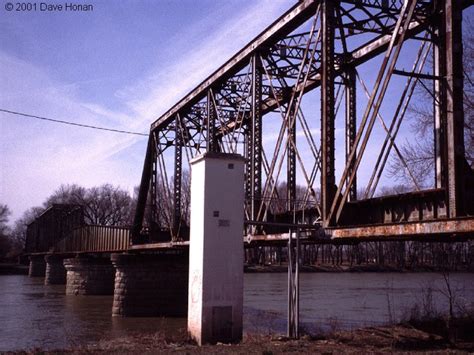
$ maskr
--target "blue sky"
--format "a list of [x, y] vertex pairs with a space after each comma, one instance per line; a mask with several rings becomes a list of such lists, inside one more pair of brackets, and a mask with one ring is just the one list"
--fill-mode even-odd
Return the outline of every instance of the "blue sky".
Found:
[[[7, 12], [3, 3], [0, 8], [0, 108], [68, 121], [131, 131], [147, 133], [151, 123], [294, 4], [296, 0], [124, 0], [120, 1], [90, 0], [92, 12]], [[11, 221], [19, 217], [27, 208], [39, 205], [62, 184], [77, 184], [88, 187], [108, 183], [118, 185], [132, 193], [140, 181], [147, 138], [67, 126], [0, 113], [0, 203], [7, 203], [13, 213]], [[406, 78], [392, 78], [381, 113], [386, 123], [390, 121]], [[310, 127], [319, 145], [319, 91], [303, 99], [303, 110], [310, 119]], [[336, 121], [336, 174], [338, 182], [344, 163], [343, 107]], [[377, 143], [370, 141], [358, 176], [359, 182], [367, 181], [378, 150]], [[371, 91], [381, 61], [379, 57], [357, 68]], [[410, 70], [418, 47], [419, 42], [405, 44], [396, 68]], [[265, 123], [265, 145], [271, 147], [276, 141], [281, 118], [275, 126]], [[409, 122], [403, 126], [396, 142], [400, 145], [411, 139]], [[362, 116], [367, 100], [362, 90], [358, 90], [358, 120]], [[372, 136], [382, 140], [386, 136], [377, 121]], [[48, 1], [49, 4], [65, 4], [60, 1]], [[465, 14], [472, 18], [472, 7]]]
[[[116, 1], [92, 0], [93, 11], [84, 13], [46, 12], [7, 12], [2, 4], [0, 11], [0, 108], [75, 122], [147, 133], [150, 123], [272, 22], [292, 5], [293, 1], [284, 0], [218, 1], [204, 0], [196, 1], [134, 0]], [[8, 204], [13, 213], [11, 221], [19, 217], [27, 208], [38, 205], [62, 183], [75, 183], [85, 186], [94, 186], [109, 182], [131, 191], [139, 184], [147, 137], [131, 136], [66, 126], [0, 113], [0, 202]], [[64, 4], [59, 1], [47, 1], [51, 4]]]

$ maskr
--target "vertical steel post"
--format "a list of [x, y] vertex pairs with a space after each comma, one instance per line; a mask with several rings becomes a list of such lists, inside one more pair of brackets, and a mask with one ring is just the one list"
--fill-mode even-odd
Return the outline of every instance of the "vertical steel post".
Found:
[[180, 227], [182, 219], [181, 212], [181, 200], [182, 166], [182, 136], [180, 131], [181, 127], [180, 120], [180, 116], [176, 114], [175, 121], [175, 148], [174, 171], [174, 182], [173, 187], [174, 191], [173, 202], [173, 232], [172, 234], [174, 239], [179, 238]]
[[463, 92], [463, 66], [462, 57], [463, 53], [462, 38], [462, 2], [457, 0], [446, 0], [444, 9], [445, 33], [446, 73], [446, 123], [447, 167], [448, 213], [450, 218], [452, 218], [464, 215], [465, 209], [463, 197], [464, 189], [464, 166], [465, 162], [464, 131]]
[[157, 195], [157, 151], [155, 145], [153, 149], [152, 170], [150, 180], [150, 197], [149, 195], [150, 201], [150, 210], [149, 227], [150, 237], [152, 238], [156, 235], [158, 227], [157, 200], [158, 196]]
[[434, 115], [434, 141], [435, 163], [435, 188], [446, 188], [446, 150], [442, 148], [445, 147], [446, 127], [446, 108], [445, 81], [439, 78], [444, 78], [446, 74], [445, 66], [446, 60], [444, 32], [445, 30], [444, 22], [442, 19], [434, 26], [433, 33], [433, 73], [436, 78], [433, 83], [434, 99], [434, 105], [433, 109]]
[[252, 194], [252, 176], [251, 147], [252, 143], [251, 128], [249, 124], [244, 127], [244, 158], [246, 159], [245, 166], [245, 198], [247, 203], [249, 207], [251, 206]]
[[[356, 118], [357, 120], [356, 111], [356, 73], [355, 68], [351, 67], [345, 71], [345, 132], [346, 130], [345, 138], [346, 160], [347, 165], [350, 152], [355, 142], [356, 132]], [[349, 201], [353, 201], [357, 200], [357, 181], [355, 176], [352, 185], [348, 188], [350, 189], [349, 196]], [[349, 176], [353, 173], [354, 167], [355, 159], [350, 163], [350, 167], [348, 172]], [[348, 184], [349, 179], [347, 179]]]
[[333, 200], [335, 196], [335, 168], [334, 164], [335, 150], [335, 138], [334, 134], [335, 116], [334, 81], [335, 76], [334, 69], [334, 2], [330, 0], [322, 0], [321, 5], [321, 20], [322, 40], [321, 63], [321, 156], [322, 160], [321, 169], [321, 205], [323, 226], [327, 226], [333, 222], [328, 220], [329, 214]]
[[298, 227], [296, 230], [296, 258], [295, 263], [296, 261], [295, 270], [295, 289], [294, 287], [295, 296], [294, 294], [295, 300], [295, 312], [294, 316], [295, 320], [295, 335], [294, 333], [295, 338], [299, 338], [299, 282], [299, 277], [300, 255], [300, 230]]
[[260, 57], [255, 54], [252, 58], [252, 106], [251, 129], [251, 144], [250, 148], [251, 171], [250, 170], [251, 178], [251, 209], [250, 213], [253, 220], [257, 220], [257, 217], [261, 202], [262, 174], [262, 115], [261, 110], [262, 88], [262, 67]]
[[293, 337], [293, 255], [292, 248], [293, 250], [292, 239], [292, 231], [290, 227], [287, 247], [288, 251], [288, 297], [287, 330], [287, 336], [291, 338]]
[[287, 132], [288, 138], [287, 161], [287, 210], [290, 211], [296, 209], [296, 166], [296, 113], [294, 105], [295, 104], [290, 102], [288, 109], [290, 111], [288, 117], [288, 123]]
[[217, 142], [215, 131], [217, 118], [217, 109], [214, 103], [215, 99], [214, 94], [212, 89], [209, 89], [207, 95], [207, 135], [207, 152], [214, 152], [218, 151]]
[[287, 335], [290, 338], [299, 338], [299, 277], [300, 249], [299, 228], [296, 228], [296, 245], [293, 244], [293, 231], [291, 227], [289, 230], [288, 247], [288, 312]]

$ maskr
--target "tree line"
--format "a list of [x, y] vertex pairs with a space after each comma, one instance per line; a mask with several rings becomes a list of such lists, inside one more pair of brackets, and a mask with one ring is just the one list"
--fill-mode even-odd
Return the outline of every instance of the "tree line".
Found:
[[[349, 244], [323, 244], [301, 245], [300, 258], [301, 265], [326, 267], [338, 269], [351, 268], [365, 270], [416, 270], [451, 271], [474, 271], [474, 242], [471, 240], [463, 242], [425, 242], [420, 241], [362, 241]], [[260, 246], [247, 248], [245, 252], [245, 260], [247, 265], [273, 266], [278, 265], [286, 265], [288, 249], [284, 246]]]
[[12, 258], [20, 254], [25, 246], [27, 225], [32, 222], [53, 204], [63, 204], [80, 205], [83, 210], [85, 223], [93, 225], [120, 226], [130, 226], [132, 222], [135, 210], [136, 202], [136, 193], [132, 196], [129, 192], [125, 190], [110, 184], [106, 184], [96, 187], [87, 188], [74, 184], [70, 185], [62, 185], [48, 197], [45, 200], [41, 206], [32, 207], [26, 210], [21, 217], [14, 222], [12, 226], [8, 224], [10, 220], [11, 212], [9, 208], [6, 204], [0, 204], [0, 260], [7, 258]]

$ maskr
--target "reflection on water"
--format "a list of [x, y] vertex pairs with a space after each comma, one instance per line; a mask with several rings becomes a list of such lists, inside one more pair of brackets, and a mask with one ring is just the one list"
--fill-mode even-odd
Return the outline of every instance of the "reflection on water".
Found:
[[[300, 276], [300, 318], [303, 328], [311, 332], [328, 329], [335, 326], [346, 329], [363, 326], [386, 324], [390, 319], [399, 320], [408, 313], [414, 304], [422, 304], [422, 296], [430, 287], [433, 291], [433, 303], [438, 310], [447, 311], [448, 307], [447, 299], [442, 293], [445, 289], [444, 279], [441, 274], [433, 273], [307, 273]], [[267, 274], [245, 274], [245, 304], [249, 314], [249, 306], [258, 317], [247, 318], [247, 331], [256, 330], [265, 330], [268, 322], [275, 331], [284, 332], [286, 328], [287, 300], [286, 287], [287, 283], [286, 274]], [[458, 304], [474, 304], [474, 274], [458, 273], [451, 275], [451, 286], [455, 291]]]
[[[43, 278], [30, 278], [20, 275], [0, 276], [0, 351], [38, 347], [45, 348], [57, 348], [83, 344], [105, 338], [115, 338], [136, 333], [153, 333], [159, 331], [170, 334], [186, 327], [186, 318], [127, 318], [111, 317], [112, 296], [65, 296], [65, 286], [43, 286]], [[422, 291], [432, 287], [434, 301], [439, 310], [447, 310], [447, 299], [440, 291], [445, 287], [442, 275], [431, 273], [316, 273], [301, 275], [300, 308], [300, 318], [304, 328], [312, 332], [332, 326], [347, 328], [365, 325], [382, 324], [388, 322], [390, 312], [393, 319], [399, 319], [415, 303], [421, 304]], [[286, 328], [287, 274], [266, 274], [246, 274], [244, 297], [244, 332], [284, 333]], [[458, 303], [474, 304], [474, 274], [451, 274], [451, 285], [455, 291]]]

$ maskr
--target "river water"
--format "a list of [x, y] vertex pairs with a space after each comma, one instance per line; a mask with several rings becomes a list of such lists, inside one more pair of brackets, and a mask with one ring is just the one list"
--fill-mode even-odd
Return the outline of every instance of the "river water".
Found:
[[[48, 349], [79, 345], [103, 339], [116, 338], [137, 333], [153, 333], [159, 331], [170, 333], [186, 328], [186, 320], [177, 318], [111, 318], [112, 296], [65, 296], [63, 286], [43, 286], [43, 278], [29, 278], [24, 275], [0, 276], [0, 351], [39, 348]], [[311, 332], [332, 329], [343, 329], [388, 323], [390, 319], [399, 320], [416, 304], [422, 305], [428, 290], [432, 290], [433, 302], [440, 311], [447, 311], [448, 298], [443, 294], [446, 288], [443, 275], [435, 273], [307, 273], [300, 276], [300, 317], [303, 328]], [[244, 333], [285, 333], [286, 326], [287, 282], [286, 274], [278, 273], [245, 274], [244, 285]], [[474, 305], [474, 274], [462, 273], [451, 273], [450, 284], [455, 296], [456, 303], [461, 306]]]

